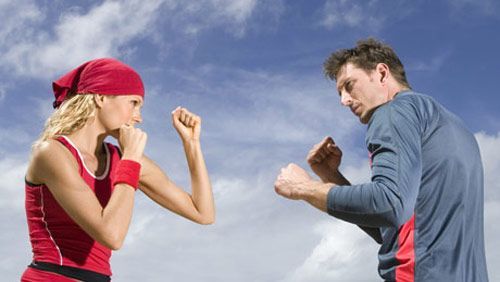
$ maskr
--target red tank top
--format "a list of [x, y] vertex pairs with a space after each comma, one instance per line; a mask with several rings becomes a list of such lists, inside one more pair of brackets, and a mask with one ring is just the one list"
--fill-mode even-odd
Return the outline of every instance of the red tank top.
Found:
[[[111, 251], [94, 240], [71, 219], [54, 198], [45, 184], [33, 184], [26, 181], [25, 190], [25, 205], [30, 238], [33, 254], [33, 260], [86, 269], [107, 275], [111, 275], [110, 263]], [[104, 143], [106, 154], [106, 165], [105, 172], [100, 176], [95, 176], [86, 168], [81, 154], [68, 138], [63, 136], [56, 139], [64, 145], [74, 156], [78, 163], [80, 175], [94, 193], [104, 208], [108, 202], [113, 189], [110, 178], [120, 158], [118, 149], [110, 143]]]

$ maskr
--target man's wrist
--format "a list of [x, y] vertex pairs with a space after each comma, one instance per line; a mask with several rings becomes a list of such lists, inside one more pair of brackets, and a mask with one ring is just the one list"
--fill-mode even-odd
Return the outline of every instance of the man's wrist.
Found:
[[311, 181], [309, 184], [309, 189], [305, 189], [305, 193], [303, 194], [301, 198], [317, 208], [321, 210], [326, 212], [327, 208], [327, 196], [330, 189], [336, 184], [332, 183], [324, 183], [317, 181]]

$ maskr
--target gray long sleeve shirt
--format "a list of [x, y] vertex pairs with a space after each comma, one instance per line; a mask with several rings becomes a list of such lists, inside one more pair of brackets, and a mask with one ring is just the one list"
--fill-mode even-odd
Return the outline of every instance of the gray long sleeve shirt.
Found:
[[428, 96], [408, 91], [400, 93], [391, 101], [376, 109], [369, 122], [366, 137], [366, 144], [370, 154], [372, 174], [371, 182], [353, 186], [336, 186], [329, 191], [327, 200], [328, 212], [335, 217], [358, 225], [369, 232], [381, 245], [379, 252], [379, 275], [388, 281], [488, 281], [484, 247], [483, 208], [483, 171], [479, 149], [475, 138], [458, 118]]

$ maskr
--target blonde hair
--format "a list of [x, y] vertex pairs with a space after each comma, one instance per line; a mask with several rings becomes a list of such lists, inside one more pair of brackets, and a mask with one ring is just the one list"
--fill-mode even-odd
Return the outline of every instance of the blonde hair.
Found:
[[52, 114], [46, 121], [44, 128], [39, 138], [33, 144], [32, 148], [36, 148], [42, 143], [50, 139], [64, 135], [68, 135], [82, 128], [90, 118], [95, 116], [96, 105], [94, 100], [95, 94], [78, 94], [66, 99]]

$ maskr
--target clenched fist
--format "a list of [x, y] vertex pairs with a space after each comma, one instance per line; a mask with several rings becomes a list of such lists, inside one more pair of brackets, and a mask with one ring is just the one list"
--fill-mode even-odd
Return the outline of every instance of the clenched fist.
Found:
[[176, 130], [181, 138], [184, 142], [193, 141], [199, 141], [201, 128], [201, 118], [193, 113], [189, 112], [186, 108], [178, 107], [172, 112], [172, 119], [173, 125]]
[[321, 178], [323, 182], [336, 182], [332, 180], [338, 173], [338, 168], [341, 162], [342, 155], [342, 151], [336, 145], [331, 137], [325, 137], [321, 142], [313, 146], [313, 147], [309, 152], [307, 156], [307, 161], [314, 172], [316, 174]]
[[295, 200], [302, 199], [307, 193], [307, 191], [312, 180], [308, 173], [302, 168], [295, 164], [291, 163], [286, 167], [281, 169], [280, 173], [277, 178], [274, 185], [276, 193], [286, 198]]
[[119, 133], [118, 142], [120, 147], [123, 154], [122, 159], [128, 159], [133, 160], [139, 162], [142, 158], [147, 139], [147, 134], [140, 129], [134, 127], [130, 125], [122, 125], [119, 129]]

